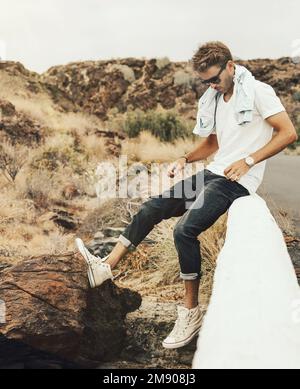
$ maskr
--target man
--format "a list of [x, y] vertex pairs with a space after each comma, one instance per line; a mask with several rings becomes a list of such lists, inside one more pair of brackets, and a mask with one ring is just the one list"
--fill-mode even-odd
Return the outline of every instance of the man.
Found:
[[[207, 135], [196, 148], [170, 165], [168, 175], [172, 178], [188, 163], [205, 159], [216, 152], [214, 159], [206, 168], [192, 176], [179, 182], [163, 193], [157, 196], [151, 196], [149, 200], [143, 203], [131, 222], [120, 236], [119, 241], [109, 255], [102, 259], [92, 256], [79, 238], [75, 241], [88, 266], [88, 276], [92, 287], [98, 286], [107, 279], [112, 278], [111, 271], [132, 246], [134, 249], [161, 220], [176, 216], [181, 216], [174, 229], [174, 240], [180, 263], [180, 277], [184, 280], [185, 290], [184, 306], [178, 306], [178, 317], [171, 333], [163, 342], [165, 348], [177, 348], [188, 344], [199, 331], [202, 319], [202, 315], [198, 302], [199, 281], [201, 276], [201, 260], [198, 237], [201, 232], [213, 225], [218, 218], [226, 212], [235, 199], [255, 193], [263, 178], [266, 159], [276, 154], [297, 139], [297, 134], [293, 125], [283, 106], [271, 86], [254, 79], [248, 71], [249, 96], [253, 95], [249, 111], [251, 119], [243, 120], [244, 111], [239, 112], [243, 118], [238, 122], [236, 113], [237, 101], [242, 107], [246, 100], [241, 101], [240, 78], [237, 82], [236, 73], [242, 69], [234, 63], [230, 50], [222, 43], [217, 41], [204, 44], [197, 50], [192, 59], [193, 66], [202, 81], [209, 86], [207, 93], [219, 97], [214, 108], [214, 124]], [[184, 191], [182, 197], [176, 197], [174, 192], [186, 184], [196, 190], [192, 193]], [[199, 108], [194, 133], [198, 133], [202, 110]], [[186, 210], [186, 200], [192, 200], [192, 205]], [[200, 178], [203, 184], [197, 187], [196, 182]], [[273, 129], [277, 130], [276, 135], [272, 138]]]

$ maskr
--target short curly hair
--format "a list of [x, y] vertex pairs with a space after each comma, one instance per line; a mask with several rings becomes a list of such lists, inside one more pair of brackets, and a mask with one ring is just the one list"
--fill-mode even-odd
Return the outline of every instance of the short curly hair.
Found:
[[192, 64], [194, 70], [202, 72], [206, 71], [210, 67], [216, 65], [220, 65], [220, 66], [224, 64], [228, 61], [233, 59], [232, 55], [228, 47], [223, 43], [219, 41], [211, 41], [205, 43], [201, 45], [193, 56], [191, 60]]

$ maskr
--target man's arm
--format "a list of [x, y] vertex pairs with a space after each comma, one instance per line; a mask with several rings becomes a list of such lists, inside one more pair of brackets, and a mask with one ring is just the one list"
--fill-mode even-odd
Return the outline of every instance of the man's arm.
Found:
[[[287, 113], [284, 111], [271, 116], [265, 119], [276, 131], [276, 133], [273, 137], [267, 144], [250, 155], [254, 160], [255, 164], [264, 160], [278, 153], [298, 139], [297, 133]], [[225, 176], [232, 181], [238, 178], [247, 173], [250, 168], [246, 163], [244, 158], [240, 160], [235, 162], [226, 168], [224, 171]]]
[[297, 140], [298, 136], [296, 131], [287, 113], [288, 112], [280, 112], [265, 119], [276, 131], [276, 133], [270, 141], [264, 146], [253, 153], [251, 155], [255, 162], [256, 163], [260, 162], [278, 153]]
[[[216, 134], [211, 134], [206, 138], [193, 150], [185, 155], [189, 163], [192, 162], [201, 160], [205, 159], [216, 151], [217, 151], [219, 147]], [[186, 162], [185, 157], [181, 157], [170, 165], [168, 171], [168, 177], [172, 177], [183, 168]]]
[[203, 140], [201, 142], [195, 149], [185, 155], [188, 159], [188, 162], [193, 162], [206, 159], [208, 157], [217, 151], [219, 147], [216, 134], [212, 134]]

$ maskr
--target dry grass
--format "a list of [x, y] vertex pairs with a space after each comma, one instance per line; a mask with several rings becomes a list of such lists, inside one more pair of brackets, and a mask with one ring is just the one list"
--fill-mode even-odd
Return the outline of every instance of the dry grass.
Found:
[[[60, 201], [59, 190], [53, 187], [53, 181], [51, 182], [48, 177], [42, 174], [35, 177], [34, 182], [31, 182], [31, 190], [34, 186], [36, 195], [40, 192], [40, 198], [35, 198], [31, 200], [21, 196], [21, 192], [13, 187], [3, 188], [0, 194], [0, 257], [6, 257], [9, 262], [14, 263], [23, 257], [30, 256], [61, 254], [65, 252], [74, 250], [74, 233], [66, 234], [64, 230], [53, 222], [48, 215], [51, 204], [50, 199], [54, 200], [55, 198]], [[75, 203], [70, 202], [70, 208], [80, 210], [79, 205]], [[80, 203], [84, 210], [88, 203], [88, 199], [85, 199], [85, 204], [82, 200]], [[91, 209], [95, 204], [90, 204]], [[42, 207], [40, 202], [43, 202]]]
[[277, 223], [282, 232], [287, 235], [293, 235], [295, 232], [295, 227], [288, 213], [288, 212], [278, 205], [274, 199], [269, 195], [265, 193], [264, 192], [263, 197], [266, 202], [269, 209], [272, 209], [272, 212], [271, 212]]
[[18, 178], [16, 185], [16, 190], [17, 196], [21, 199], [28, 199], [33, 200], [36, 206], [44, 208], [47, 208], [52, 200], [60, 199], [62, 187], [61, 186], [61, 180], [58, 174], [54, 176], [51, 172], [46, 170], [42, 169], [31, 170], [27, 168], [26, 173]]
[[85, 153], [88, 157], [88, 159], [97, 162], [103, 160], [107, 157], [107, 153], [105, 144], [105, 140], [102, 138], [93, 134], [90, 135], [82, 136], [81, 135], [80, 139], [85, 151]]
[[47, 255], [62, 254], [66, 252], [74, 250], [74, 245], [73, 243], [74, 239], [73, 235], [65, 235], [58, 231], [52, 232], [48, 234], [41, 233], [39, 226], [25, 225], [15, 226], [12, 228], [7, 229], [6, 233], [0, 237], [0, 252], [1, 256], [5, 256], [13, 264], [21, 258], [32, 256]]
[[[150, 232], [149, 237], [157, 243], [150, 247], [144, 243], [140, 244], [135, 252], [128, 254], [118, 266], [119, 278], [117, 282], [120, 286], [126, 286], [137, 290], [143, 295], [154, 295], [162, 300], [177, 300], [183, 298], [184, 289], [183, 282], [179, 277], [180, 268], [178, 257], [173, 238], [173, 230], [178, 218], [173, 218], [163, 221]], [[202, 259], [201, 267], [203, 274], [200, 285], [200, 302], [203, 307], [207, 306], [211, 294], [213, 282], [213, 278], [217, 257], [223, 245], [225, 237], [227, 214], [221, 216], [214, 225], [199, 236]]]
[[97, 116], [83, 113], [64, 112], [60, 112], [59, 109], [48, 96], [40, 94], [27, 97], [26, 98], [14, 95], [9, 97], [9, 101], [14, 104], [17, 110], [26, 114], [33, 119], [39, 122], [42, 126], [55, 131], [69, 131], [76, 128], [83, 136], [87, 130], [95, 128], [103, 128], [103, 123]]
[[34, 211], [34, 207], [33, 203], [29, 200], [25, 199], [20, 199], [14, 187], [3, 187], [0, 193], [0, 221], [1, 225], [13, 222], [17, 224], [25, 222], [30, 223], [35, 221], [32, 217], [32, 212]]
[[38, 256], [39, 255], [50, 255], [63, 254], [69, 251], [74, 251], [74, 234], [64, 234], [59, 231], [55, 231], [48, 234], [36, 233], [31, 239], [23, 253], [25, 256], [30, 255]]
[[109, 199], [105, 201], [98, 199], [94, 200], [95, 207], [88, 211], [83, 220], [83, 222], [78, 231], [78, 235], [84, 237], [82, 238], [91, 239], [96, 232], [101, 230], [105, 227], [124, 227], [128, 224], [129, 220], [129, 215], [127, 207], [127, 200], [123, 199]]
[[146, 131], [142, 131], [139, 136], [140, 137], [125, 140], [122, 146], [122, 153], [127, 155], [129, 161], [152, 162], [167, 162], [175, 160], [180, 156], [184, 154], [194, 148], [199, 143], [190, 139], [179, 139], [174, 142], [174, 144], [162, 142], [150, 133]]
[[0, 84], [1, 96], [9, 101], [15, 106], [17, 110], [26, 114], [31, 118], [39, 122], [43, 127], [56, 131], [68, 131], [75, 129], [83, 135], [89, 130], [96, 128], [104, 128], [105, 124], [97, 116], [80, 112], [65, 112], [57, 105], [53, 101], [47, 93], [40, 92], [36, 93], [31, 92], [28, 88], [28, 82], [21, 75], [16, 77], [3, 72], [1, 73]]

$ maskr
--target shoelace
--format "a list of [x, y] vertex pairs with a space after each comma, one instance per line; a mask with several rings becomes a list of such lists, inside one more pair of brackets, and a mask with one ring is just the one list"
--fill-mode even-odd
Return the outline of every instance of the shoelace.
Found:
[[88, 256], [90, 265], [104, 262], [107, 258], [109, 256], [107, 256], [103, 258], [98, 257], [100, 256], [96, 256], [92, 254], [87, 250], [88, 252]]
[[[174, 327], [170, 336], [175, 336], [184, 334], [185, 330], [186, 330], [190, 323], [190, 319], [191, 317], [190, 312], [187, 316], [183, 317], [180, 316], [176, 319]], [[184, 325], [181, 323], [185, 321], [186, 321], [185, 325]]]

